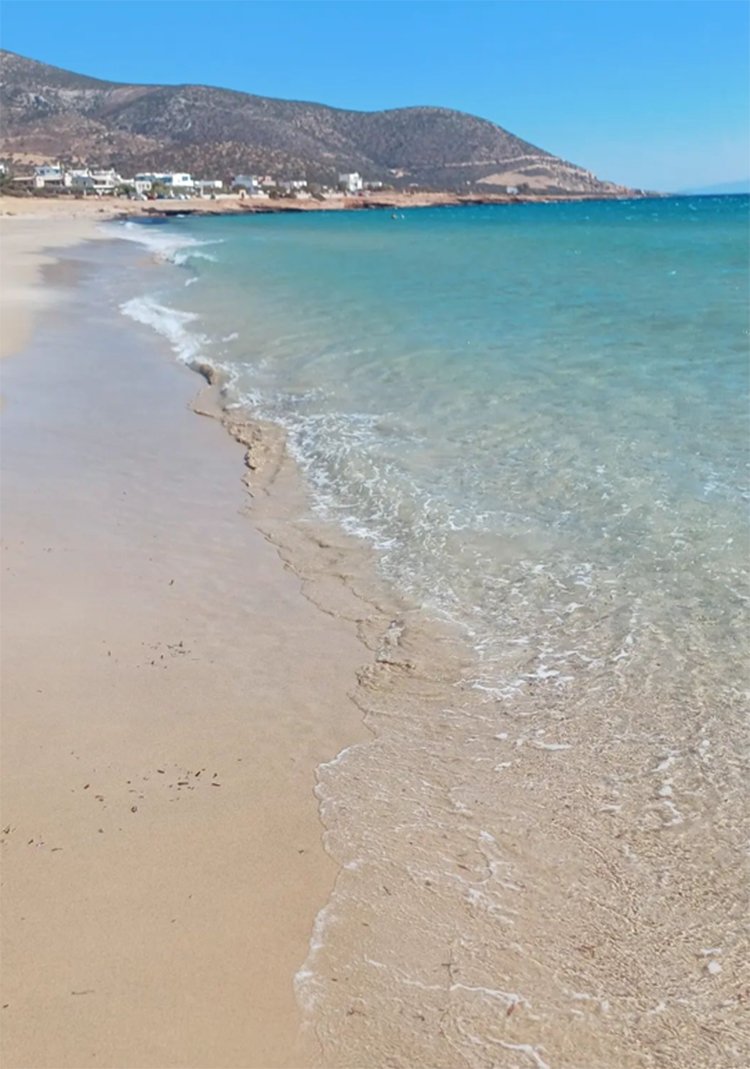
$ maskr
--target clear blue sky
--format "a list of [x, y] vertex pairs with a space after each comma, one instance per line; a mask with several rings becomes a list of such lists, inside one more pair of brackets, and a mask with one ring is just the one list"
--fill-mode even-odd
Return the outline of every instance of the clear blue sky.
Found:
[[362, 110], [432, 103], [481, 115], [548, 150], [592, 169], [601, 177], [655, 189], [678, 189], [744, 179], [750, 175], [749, 5], [742, 0], [587, 0], [518, 0], [514, 2], [380, 0], [376, 2], [255, 2], [240, 0], [2, 0], [0, 30], [3, 47], [43, 61], [106, 79], [165, 83], [196, 82]]

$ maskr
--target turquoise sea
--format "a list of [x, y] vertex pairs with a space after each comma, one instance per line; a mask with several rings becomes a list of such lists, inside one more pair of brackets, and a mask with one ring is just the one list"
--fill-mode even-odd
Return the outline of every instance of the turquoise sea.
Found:
[[[368, 545], [383, 583], [411, 608], [388, 615], [355, 695], [373, 735], [318, 767], [317, 788], [326, 847], [340, 865], [335, 887], [312, 932], [308, 958], [297, 972], [297, 994], [330, 1066], [377, 1065], [439, 1069], [641, 1069], [645, 1066], [745, 1067], [750, 1055], [736, 1003], [746, 960], [748, 705], [747, 635], [750, 432], [748, 227], [750, 198], [738, 196], [623, 201], [183, 219], [160, 225], [120, 224], [117, 235], [145, 244], [165, 263], [161, 270], [133, 269], [124, 314], [158, 331], [186, 364], [211, 362], [224, 372], [227, 407], [283, 426], [318, 516]], [[349, 561], [334, 576], [360, 583]]]
[[[747, 543], [744, 517], [748, 499], [748, 197], [700, 197], [637, 201], [426, 209], [397, 212], [325, 213], [189, 220], [148, 228], [151, 242], [182, 268], [162, 289], [130, 305], [130, 312], [167, 332], [181, 357], [209, 359], [231, 372], [231, 398], [254, 414], [282, 423], [322, 512], [378, 547], [382, 572], [413, 599], [461, 624], [478, 654], [477, 684], [507, 696], [540, 678], [568, 688], [589, 667], [630, 661], [635, 672], [649, 671], [660, 657], [656, 633], [669, 636], [693, 614], [690, 649], [709, 657], [722, 649], [716, 686], [726, 683], [740, 639], [736, 626]], [[688, 672], [704, 670], [693, 652], [674, 650]]]

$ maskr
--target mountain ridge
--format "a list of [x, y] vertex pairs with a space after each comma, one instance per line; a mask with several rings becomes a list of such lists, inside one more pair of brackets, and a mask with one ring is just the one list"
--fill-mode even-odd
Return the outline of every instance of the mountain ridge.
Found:
[[201, 177], [227, 177], [236, 173], [268, 173], [332, 184], [340, 171], [359, 171], [368, 179], [386, 182], [397, 188], [417, 187], [439, 190], [490, 190], [521, 184], [536, 192], [622, 194], [627, 188], [601, 181], [585, 169], [549, 153], [489, 121], [454, 109], [424, 105], [365, 112], [304, 101], [285, 100], [193, 83], [170, 85], [112, 82], [52, 66], [0, 49], [0, 155], [37, 155], [66, 161], [116, 167], [124, 173], [162, 168], [188, 170]]

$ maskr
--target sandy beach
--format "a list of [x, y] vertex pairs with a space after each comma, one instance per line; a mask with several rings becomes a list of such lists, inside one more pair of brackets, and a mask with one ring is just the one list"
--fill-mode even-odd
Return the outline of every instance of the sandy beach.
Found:
[[750, 1069], [750, 478], [750, 125], [747, 3], [399, 5], [16, 2], [0, 11], [0, 1069]]
[[[21, 219], [89, 220], [94, 221], [110, 218], [139, 218], [201, 215], [205, 216], [354, 211], [377, 209], [397, 210], [421, 207], [447, 207], [495, 204], [499, 205], [629, 199], [625, 191], [607, 196], [601, 194], [536, 192], [532, 190], [517, 194], [486, 192], [458, 193], [454, 192], [381, 190], [367, 192], [358, 196], [336, 194], [320, 199], [311, 196], [293, 197], [245, 197], [227, 192], [214, 199], [207, 197], [189, 197], [183, 200], [137, 200], [126, 197], [108, 196], [75, 197], [54, 195], [0, 196], [0, 216]], [[639, 198], [655, 195], [638, 193]]]
[[320, 613], [248, 518], [242, 449], [215, 420], [196, 417], [190, 405], [201, 380], [163, 354], [150, 334], [115, 330], [86, 299], [85, 263], [54, 264], [56, 252], [98, 235], [90, 217], [2, 220], [3, 445], [2, 744], [2, 1064], [7, 1067], [130, 1067], [305, 1066], [316, 1057], [313, 1037], [302, 1033], [292, 980], [305, 958], [315, 916], [329, 895], [337, 870], [324, 851], [314, 786], [316, 766], [366, 734], [348, 694], [364, 654], [352, 624]]
[[94, 233], [95, 218], [82, 212], [70, 214], [58, 210], [56, 214], [40, 210], [37, 205], [37, 213], [31, 211], [19, 214], [17, 218], [3, 220], [0, 236], [2, 243], [0, 261], [0, 356], [17, 352], [28, 339], [34, 312], [50, 304], [55, 299], [54, 288], [42, 281], [42, 267], [54, 262], [54, 250], [83, 241]]
[[[2, 1064], [10, 1069], [199, 1069], [330, 1066], [346, 1069], [510, 1069], [745, 1068], [747, 1060], [746, 881], [740, 859], [746, 818], [742, 732], [732, 696], [680, 700], [658, 689], [688, 671], [625, 676], [620, 654], [580, 693], [545, 682], [509, 619], [508, 645], [530, 684], [517, 699], [491, 698], [476, 684], [478, 660], [460, 632], [373, 566], [377, 554], [314, 511], [291, 425], [240, 401], [224, 343], [237, 339], [240, 363], [265, 352], [257, 322], [275, 339], [294, 320], [291, 290], [275, 305], [253, 276], [213, 320], [201, 306], [200, 279], [162, 254], [173, 238], [213, 272], [240, 263], [222, 220], [169, 225], [149, 245], [133, 226], [104, 226], [118, 204], [28, 198], [26, 215], [0, 218], [3, 281], [2, 440]], [[278, 230], [392, 224], [384, 219], [252, 219], [235, 227], [248, 242]], [[284, 387], [316, 385], [286, 364]], [[314, 342], [314, 327], [292, 335], [294, 348]], [[204, 382], [180, 358], [226, 389]], [[316, 316], [329, 295], [309, 301]]]

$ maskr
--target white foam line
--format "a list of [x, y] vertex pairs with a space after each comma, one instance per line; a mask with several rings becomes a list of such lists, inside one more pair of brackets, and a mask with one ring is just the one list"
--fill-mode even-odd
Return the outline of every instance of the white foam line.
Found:
[[542, 1059], [538, 1052], [538, 1048], [533, 1047], [529, 1044], [514, 1044], [503, 1041], [498, 1041], [499, 1045], [509, 1050], [517, 1051], [526, 1055], [531, 1058], [537, 1069], [551, 1069], [550, 1065]]
[[152, 251], [158, 260], [170, 262], [180, 265], [192, 256], [213, 261], [217, 258], [209, 253], [194, 251], [206, 246], [212, 246], [223, 243], [223, 239], [199, 240], [182, 232], [177, 228], [162, 224], [140, 224], [128, 221], [123, 224], [115, 224], [108, 228], [110, 233], [114, 232], [118, 239], [132, 241], [144, 246]]
[[318, 767], [318, 771], [331, 769], [340, 763], [348, 754], [356, 749], [358, 749], [360, 744], [353, 744], [344, 748], [327, 762], [322, 762]]
[[596, 1003], [604, 1014], [609, 1012], [609, 1003], [607, 999], [603, 999], [587, 993], [569, 991], [569, 996], [576, 1001], [588, 1001]]
[[131, 299], [120, 305], [121, 312], [137, 322], [149, 326], [168, 340], [173, 350], [180, 360], [189, 365], [198, 357], [207, 340], [203, 335], [186, 328], [199, 317], [194, 313], [183, 311], [160, 304], [150, 296], [139, 296]]
[[497, 989], [490, 989], [486, 987], [468, 985], [458, 982], [450, 985], [449, 990], [451, 993], [458, 990], [479, 994], [494, 999], [500, 1000], [507, 1006], [514, 1006], [519, 1004], [530, 1005], [522, 995], [515, 993], [510, 993]]
[[315, 988], [319, 987], [320, 981], [314, 970], [314, 961], [323, 945], [325, 928], [329, 922], [329, 905], [327, 904], [317, 914], [314, 922], [306, 960], [294, 976], [293, 983], [298, 1002], [304, 1011], [311, 1012], [317, 1000]]

